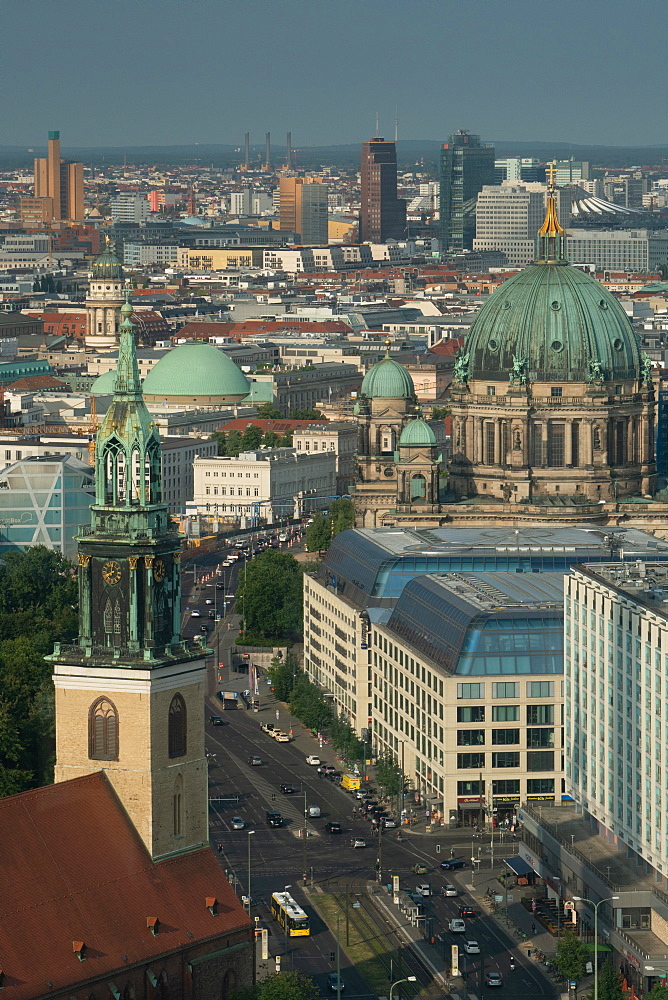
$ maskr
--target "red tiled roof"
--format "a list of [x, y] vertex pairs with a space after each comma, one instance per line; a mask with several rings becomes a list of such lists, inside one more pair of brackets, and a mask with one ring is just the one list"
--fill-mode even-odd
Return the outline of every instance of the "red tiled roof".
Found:
[[465, 337], [456, 337], [443, 340], [430, 348], [430, 352], [433, 353], [444, 356], [455, 356], [464, 343]]
[[217, 429], [226, 433], [233, 430], [244, 431], [251, 426], [256, 426], [264, 433], [271, 431], [280, 434], [305, 429], [313, 425], [321, 425], [327, 422], [321, 418], [316, 420], [257, 418], [239, 418], [222, 425]]
[[9, 385], [6, 388], [12, 391], [33, 391], [64, 388], [69, 389], [68, 383], [58, 379], [52, 375], [48, 374], [22, 377]]
[[[11, 997], [23, 1000], [72, 988], [81, 983], [216, 937], [248, 928], [249, 922], [209, 847], [157, 863], [153, 862], [103, 771], [0, 800], [1, 885], [0, 902], [0, 953], [5, 987], [11, 987]], [[85, 942], [87, 962], [81, 963], [72, 949], [75, 941]], [[158, 917], [161, 930], [155, 938], [147, 927], [147, 917]], [[206, 906], [206, 898], [217, 897], [219, 914], [214, 918]]]

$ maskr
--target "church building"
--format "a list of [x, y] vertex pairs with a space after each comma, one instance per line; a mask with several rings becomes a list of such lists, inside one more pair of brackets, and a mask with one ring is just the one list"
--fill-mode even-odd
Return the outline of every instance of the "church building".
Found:
[[223, 998], [254, 981], [253, 929], [209, 845], [207, 767], [204, 740], [205, 648], [180, 636], [181, 542], [161, 497], [159, 435], [142, 398], [130, 305], [127, 300], [121, 311], [119, 359], [113, 401], [98, 432], [95, 462], [96, 493], [91, 525], [78, 537], [79, 637], [72, 645], [57, 644], [51, 657], [56, 695], [56, 784], [0, 800], [1, 874], [3, 891], [0, 897], [0, 983], [10, 998], [67, 997], [72, 1000], [151, 998]]

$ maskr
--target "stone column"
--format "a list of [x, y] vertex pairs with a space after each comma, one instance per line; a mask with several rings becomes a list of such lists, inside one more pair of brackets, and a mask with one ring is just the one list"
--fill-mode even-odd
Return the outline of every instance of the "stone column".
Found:
[[586, 467], [593, 465], [593, 423], [589, 420], [583, 420], [581, 424], [580, 441], [582, 454], [581, 457], [581, 466]]
[[471, 415], [465, 418], [465, 432], [466, 436], [465, 455], [468, 461], [472, 463], [475, 461], [475, 430], [474, 419]]
[[566, 467], [572, 467], [573, 463], [572, 444], [572, 435], [573, 421], [569, 419], [564, 422], [564, 462]]
[[473, 461], [477, 464], [484, 464], [483, 439], [484, 438], [483, 431], [483, 419], [476, 417], [475, 420], [475, 444]]
[[494, 418], [493, 428], [494, 427], [494, 466], [500, 466], [501, 462], [501, 458], [500, 454], [501, 450], [500, 439], [500, 422], [499, 418]]
[[90, 640], [92, 637], [92, 609], [90, 567], [90, 555], [78, 552], [78, 566], [79, 602], [81, 613], [82, 638]]
[[544, 469], [548, 464], [548, 437], [549, 419], [545, 418], [542, 421], [541, 431], [542, 437], [542, 446], [541, 465]]
[[140, 638], [139, 610], [138, 603], [137, 582], [136, 575], [138, 560], [137, 556], [128, 556], [129, 572], [129, 583], [128, 596], [129, 620], [128, 645], [132, 648], [138, 645]]
[[631, 416], [627, 418], [627, 433], [626, 460], [627, 464], [631, 464], [635, 462], [634, 435], [634, 428], [635, 418]]

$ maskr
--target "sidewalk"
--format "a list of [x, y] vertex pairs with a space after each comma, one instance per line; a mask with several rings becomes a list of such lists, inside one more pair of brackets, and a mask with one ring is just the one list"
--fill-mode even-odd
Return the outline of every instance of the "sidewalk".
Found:
[[[508, 923], [507, 931], [526, 952], [538, 950], [548, 958], [555, 957], [557, 946], [557, 938], [548, 932], [541, 923], [520, 901], [523, 896], [531, 896], [532, 886], [514, 886], [507, 889], [508, 900], [503, 899], [506, 891], [498, 879], [497, 874], [504, 864], [500, 863], [493, 872], [479, 873], [473, 890], [467, 886], [474, 896], [482, 911], [504, 926], [506, 922], [506, 911]], [[485, 895], [487, 890], [502, 898], [495, 913], [491, 902]], [[526, 935], [524, 940], [521, 935]]]

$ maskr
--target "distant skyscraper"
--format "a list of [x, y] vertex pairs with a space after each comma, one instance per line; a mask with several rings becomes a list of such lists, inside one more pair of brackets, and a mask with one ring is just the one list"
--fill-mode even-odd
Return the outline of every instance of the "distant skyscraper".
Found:
[[283, 177], [280, 181], [279, 194], [280, 230], [298, 233], [303, 245], [326, 245], [328, 241], [328, 187], [315, 179], [305, 178]]
[[361, 202], [359, 236], [360, 242], [384, 242], [389, 239], [405, 239], [406, 217], [406, 201], [397, 198], [397, 177], [396, 144], [378, 136], [367, 142], [363, 143], [361, 163]]
[[49, 131], [48, 136], [48, 152], [46, 158], [35, 158], [34, 163], [34, 190], [35, 199], [51, 199], [51, 203], [45, 204], [45, 210], [54, 221], [65, 220], [84, 220], [84, 210], [83, 164], [62, 160], [60, 156], [60, 131]]
[[495, 150], [492, 144], [481, 144], [480, 137], [462, 130], [449, 137], [449, 141], [442, 147], [440, 165], [440, 234], [442, 251], [471, 249], [475, 232], [475, 209], [477, 196], [483, 186], [494, 183]]

